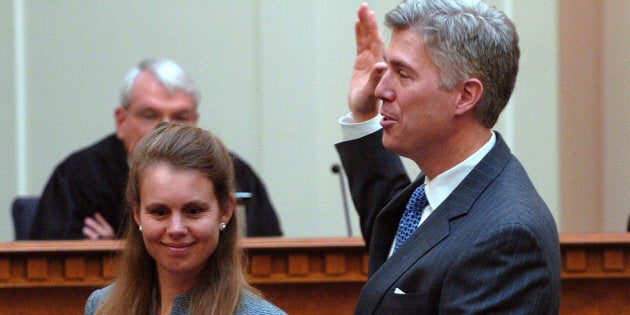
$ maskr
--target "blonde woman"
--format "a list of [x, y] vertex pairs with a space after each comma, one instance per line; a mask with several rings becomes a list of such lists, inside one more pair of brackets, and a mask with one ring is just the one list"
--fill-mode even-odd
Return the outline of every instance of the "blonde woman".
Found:
[[284, 312], [262, 298], [246, 282], [242, 269], [241, 252], [237, 245], [237, 221], [233, 213], [235, 204], [232, 162], [228, 152], [220, 140], [207, 131], [194, 127], [177, 124], [163, 124], [140, 141], [133, 156], [126, 194], [129, 212], [126, 217], [125, 244], [122, 254], [119, 277], [114, 284], [92, 293], [85, 306], [85, 314], [284, 314]]

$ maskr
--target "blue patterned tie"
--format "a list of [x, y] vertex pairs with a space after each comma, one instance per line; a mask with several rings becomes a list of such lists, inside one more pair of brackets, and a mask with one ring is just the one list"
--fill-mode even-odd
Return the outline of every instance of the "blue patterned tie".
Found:
[[427, 206], [428, 202], [425, 193], [425, 184], [422, 184], [414, 190], [407, 204], [397, 230], [394, 252], [403, 244], [416, 229], [418, 227], [422, 214], [422, 210]]

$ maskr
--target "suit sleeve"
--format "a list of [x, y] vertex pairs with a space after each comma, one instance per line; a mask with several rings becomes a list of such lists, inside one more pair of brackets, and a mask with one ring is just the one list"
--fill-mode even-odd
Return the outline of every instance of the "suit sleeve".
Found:
[[79, 239], [83, 238], [82, 231], [83, 224], [82, 220], [78, 215], [80, 206], [79, 206], [76, 195], [76, 184], [71, 172], [67, 170], [68, 166], [65, 163], [58, 166], [49, 180], [41, 197], [31, 226], [29, 235], [31, 239], [41, 240]]
[[440, 313], [451, 314], [548, 314], [550, 310], [557, 309], [557, 305], [550, 305], [553, 292], [553, 286], [551, 280], [552, 269], [542, 256], [543, 248], [533, 232], [522, 224], [512, 223], [503, 225], [480, 238], [465, 250], [446, 275], [444, 287], [450, 292], [442, 292]]
[[363, 237], [368, 247], [370, 242], [375, 219], [381, 209], [399, 192], [411, 182], [398, 155], [384, 148], [381, 141], [382, 137], [382, 129], [378, 131], [361, 138], [337, 144], [336, 148], [341, 159], [348, 181], [352, 198], [356, 209], [359, 215]]
[[279, 220], [263, 182], [249, 165], [237, 156], [233, 154], [236, 185], [238, 191], [248, 192], [252, 193], [252, 197], [245, 202], [246, 212], [247, 236], [252, 237], [275, 236], [281, 236], [282, 232]]

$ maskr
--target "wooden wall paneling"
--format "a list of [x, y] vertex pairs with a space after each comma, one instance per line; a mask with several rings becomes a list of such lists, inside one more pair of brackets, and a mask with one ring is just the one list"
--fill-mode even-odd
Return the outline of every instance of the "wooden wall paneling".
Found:
[[[261, 291], [272, 302], [291, 314], [351, 314], [353, 310], [361, 289], [367, 278], [368, 260], [363, 241], [359, 238], [326, 238], [304, 239], [270, 238], [248, 238], [241, 242], [247, 259], [246, 275], [249, 282]], [[85, 301], [91, 292], [114, 281], [117, 273], [117, 261], [115, 256], [123, 246], [119, 241], [59, 241], [31, 242], [0, 243], [0, 314], [27, 314], [36, 313], [65, 314], [82, 314]], [[561, 314], [630, 314], [630, 250], [630, 232], [621, 234], [560, 235], [562, 261]]]

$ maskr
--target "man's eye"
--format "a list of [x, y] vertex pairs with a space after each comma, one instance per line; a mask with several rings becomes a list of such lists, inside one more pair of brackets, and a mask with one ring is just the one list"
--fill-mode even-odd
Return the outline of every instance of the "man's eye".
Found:
[[403, 70], [399, 70], [398, 73], [399, 76], [403, 78], [408, 78], [409, 76], [407, 72]]
[[186, 113], [184, 114], [178, 114], [173, 117], [173, 120], [179, 122], [189, 122], [193, 120], [194, 115], [191, 113]]
[[157, 113], [153, 112], [141, 112], [137, 115], [142, 119], [150, 120], [154, 120], [158, 118], [159, 116]]

